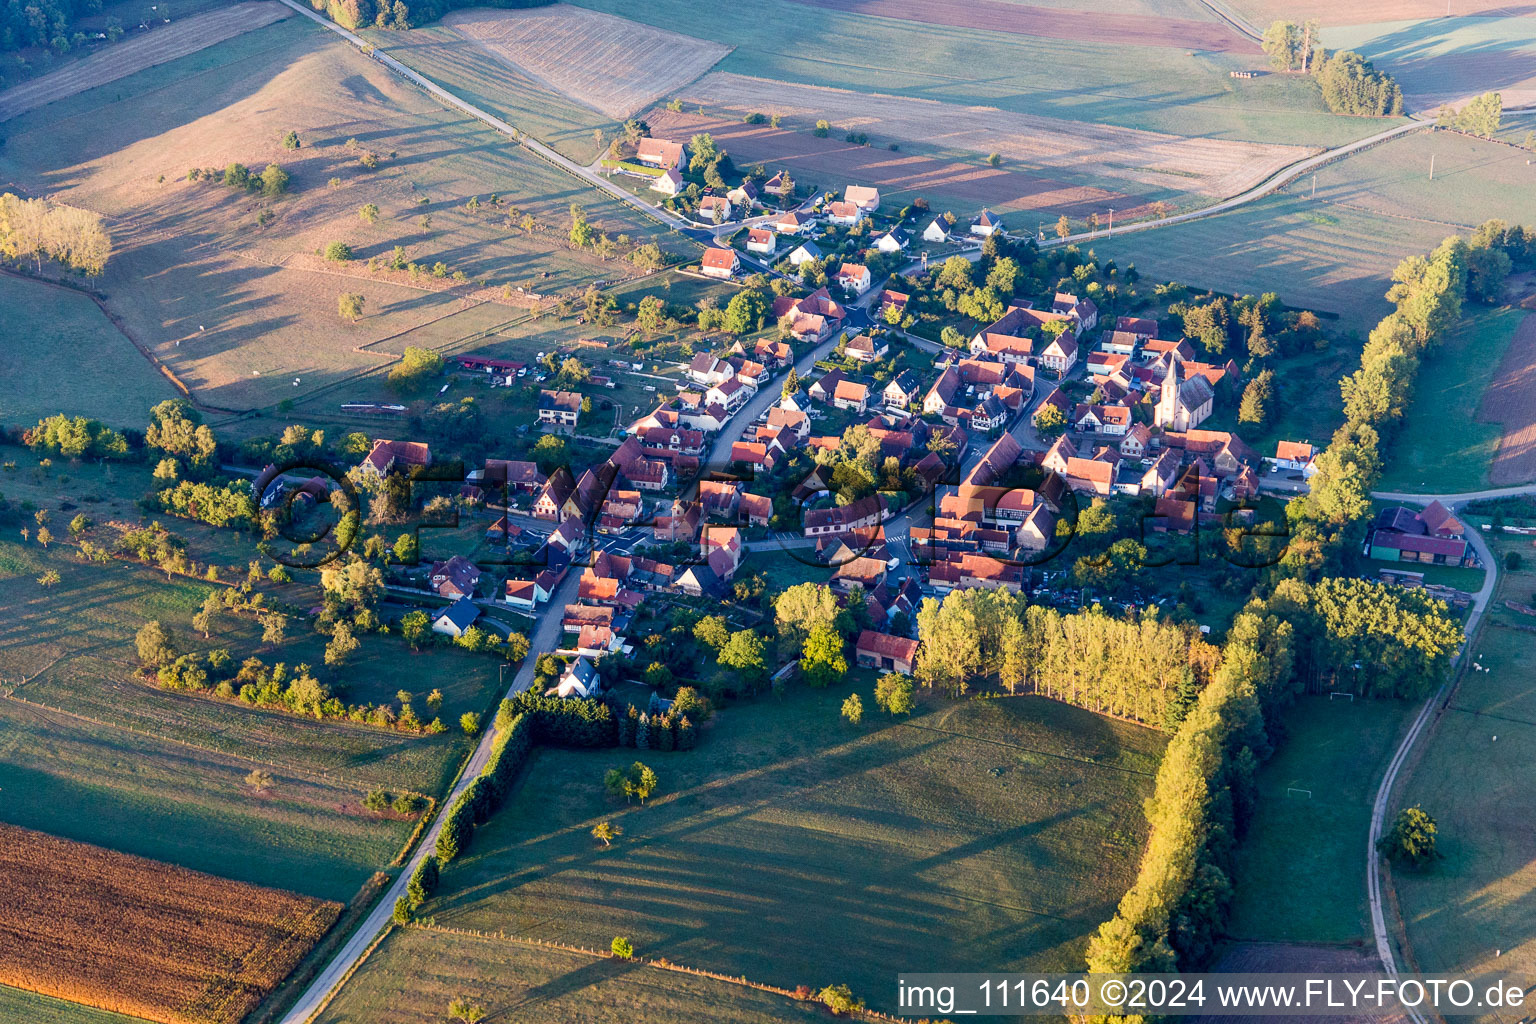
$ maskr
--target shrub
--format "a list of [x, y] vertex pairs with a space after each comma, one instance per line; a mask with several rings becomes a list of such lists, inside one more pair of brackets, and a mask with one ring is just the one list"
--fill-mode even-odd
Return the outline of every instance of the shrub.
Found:
[[621, 959], [628, 960], [632, 958], [634, 954], [634, 950], [631, 943], [627, 938], [620, 936], [613, 939], [610, 947], [613, 955]]

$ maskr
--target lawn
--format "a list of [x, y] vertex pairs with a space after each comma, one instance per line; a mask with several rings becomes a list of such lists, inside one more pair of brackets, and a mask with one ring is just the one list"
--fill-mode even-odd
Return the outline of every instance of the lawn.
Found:
[[1210, 421], [1204, 424], [1205, 429], [1229, 430], [1237, 433], [1260, 454], [1273, 454], [1279, 440], [1308, 441], [1324, 447], [1335, 430], [1343, 423], [1342, 401], [1339, 389], [1339, 380], [1358, 368], [1360, 348], [1351, 337], [1331, 339], [1327, 349], [1275, 360], [1277, 392], [1277, 412], [1261, 429], [1238, 421], [1239, 402], [1237, 398], [1218, 406]]
[[1493, 458], [1498, 454], [1502, 425], [1480, 421], [1478, 414], [1485, 390], [1499, 368], [1505, 350], [1526, 314], [1524, 310], [1505, 308], [1491, 311], [1468, 305], [1469, 316], [1423, 359], [1412, 401], [1406, 413], [1404, 426], [1386, 453], [1385, 468], [1378, 488], [1391, 491], [1469, 491], [1485, 487]]
[[0, 337], [10, 369], [0, 386], [0, 414], [6, 425], [29, 427], [42, 418], [58, 413], [96, 418], [117, 427], [141, 427], [150, 406], [178, 394], [168, 380], [154, 368], [106, 318], [91, 299], [77, 293], [9, 275], [0, 275], [0, 308], [7, 310], [0, 322]]
[[1364, 849], [1375, 788], [1416, 706], [1405, 702], [1331, 699], [1321, 695], [1301, 697], [1282, 719], [1287, 734], [1259, 773], [1257, 813], [1239, 849], [1234, 877], [1235, 897], [1227, 933], [1236, 940], [1353, 945], [1369, 936], [1364, 873]]
[[49, 1024], [140, 1024], [141, 1018], [114, 1013], [5, 986], [0, 986], [0, 1020], [45, 1022]]
[[487, 1021], [516, 1021], [520, 1024], [669, 1024], [682, 1020], [714, 1019], [739, 1024], [810, 1024], [828, 1019], [824, 1008], [744, 986], [615, 960], [488, 937], [457, 935], [415, 927], [393, 930], [317, 1018], [316, 1024], [411, 1024], [440, 1018], [452, 1000], [463, 997], [487, 1010]]
[[1498, 561], [1514, 550], [1526, 556], [1521, 571], [1500, 571], [1500, 582], [1482, 628], [1467, 654], [1468, 668], [1444, 710], [1420, 742], [1419, 757], [1397, 791], [1398, 806], [1421, 805], [1439, 824], [1438, 848], [1443, 859], [1420, 871], [1394, 867], [1391, 875], [1415, 968], [1427, 971], [1495, 972], [1514, 977], [1536, 973], [1536, 910], [1529, 897], [1536, 878], [1536, 842], [1529, 825], [1536, 813], [1529, 773], [1536, 746], [1536, 620], [1504, 607], [1505, 599], [1531, 605], [1536, 584], [1531, 538], [1495, 533], [1488, 538]]
[[[1145, 833], [1140, 801], [1148, 794], [1164, 740], [1161, 734], [1037, 698], [929, 703], [909, 721], [891, 721], [873, 708], [871, 675], [860, 674], [867, 718], [856, 728], [838, 718], [849, 684], [822, 691], [793, 688], [784, 697], [717, 713], [695, 753], [641, 753], [660, 775], [661, 789], [644, 807], [615, 802], [601, 789], [603, 771], [634, 759], [631, 751], [538, 750], [526, 771], [526, 783], [477, 835], [423, 912], [442, 924], [598, 947], [622, 933], [643, 953], [784, 987], [845, 981], [878, 1008], [893, 1010], [892, 973], [916, 962], [931, 970], [961, 970], [983, 963], [1005, 970], [1079, 970], [1087, 935], [1108, 916], [1133, 875]], [[588, 833], [595, 823], [610, 819], [625, 832], [611, 850], [599, 849]], [[843, 962], [829, 968], [827, 948], [838, 949]]]

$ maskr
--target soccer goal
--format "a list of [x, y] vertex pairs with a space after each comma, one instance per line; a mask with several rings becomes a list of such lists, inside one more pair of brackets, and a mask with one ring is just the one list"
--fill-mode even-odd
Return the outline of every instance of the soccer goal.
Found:
[[1286, 792], [1288, 797], [1296, 797], [1300, 798], [1311, 799], [1313, 794], [1311, 790], [1294, 787], [1289, 787]]
[[1330, 692], [1330, 701], [1339, 699], [1343, 699], [1352, 702], [1356, 696], [1352, 693], [1336, 691]]

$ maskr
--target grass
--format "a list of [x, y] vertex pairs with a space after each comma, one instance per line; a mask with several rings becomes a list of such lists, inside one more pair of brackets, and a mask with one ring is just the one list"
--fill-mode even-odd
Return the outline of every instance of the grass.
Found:
[[[1391, 308], [1385, 299], [1392, 269], [1406, 256], [1429, 251], [1448, 235], [1461, 234], [1492, 216], [1515, 223], [1536, 221], [1536, 168], [1527, 167], [1519, 150], [1462, 136], [1436, 132], [1412, 134], [1319, 169], [1314, 199], [1310, 176], [1293, 183], [1277, 194], [1222, 215], [1092, 243], [1098, 256], [1135, 264], [1145, 279], [1179, 281], [1230, 293], [1276, 292], [1284, 303], [1335, 315], [1340, 329], [1365, 335]], [[1436, 158], [1435, 181], [1427, 179], [1431, 152]]]
[[[1286, 736], [1258, 776], [1258, 812], [1238, 849], [1233, 910], [1227, 933], [1236, 940], [1332, 944], [1359, 943], [1369, 935], [1364, 874], [1364, 848], [1375, 787], [1415, 707], [1403, 701], [1330, 700], [1322, 695], [1302, 697], [1284, 716]], [[1311, 790], [1310, 797], [1287, 790]]]
[[0, 1019], [45, 1021], [49, 1024], [134, 1024], [144, 1019], [98, 1009], [6, 986], [0, 986]]
[[[1366, 134], [1381, 123], [1327, 115], [1311, 83], [1275, 74], [1245, 81], [1230, 79], [1230, 70], [1257, 66], [1263, 57], [1202, 52], [1192, 56], [1180, 49], [1010, 35], [838, 12], [782, 0], [767, 0], [754, 6], [750, 20], [725, 7], [703, 10], [685, 0], [663, 0], [639, 7], [616, 0], [581, 0], [580, 5], [737, 47], [715, 69], [769, 79], [908, 96], [1146, 129], [1219, 138], [1330, 145]], [[783, 38], [795, 38], [795, 46], [779, 45]], [[904, 55], [899, 63], [888, 59], [893, 52]], [[1193, 5], [1189, 17], [1204, 17]]]
[[393, 930], [317, 1018], [317, 1024], [411, 1024], [440, 1018], [452, 1000], [463, 997], [487, 1010], [487, 1020], [515, 1020], [522, 1024], [651, 1024], [698, 1019], [703, 1014], [735, 1024], [809, 1024], [827, 1019], [819, 1004], [803, 1003], [740, 985], [557, 949], [412, 927]]
[[[1536, 971], [1536, 910], [1528, 896], [1536, 877], [1536, 848], [1528, 825], [1536, 811], [1528, 776], [1536, 748], [1536, 634], [1530, 630], [1536, 621], [1503, 608], [1505, 598], [1530, 604], [1536, 573], [1528, 569], [1503, 573], [1484, 628], [1469, 650], [1469, 668], [1422, 746], [1421, 757], [1399, 793], [1402, 806], [1420, 805], [1440, 823], [1438, 848], [1444, 858], [1419, 872], [1394, 867], [1392, 878], [1416, 968], [1518, 976]], [[1495, 534], [1492, 541], [1496, 558], [1514, 549], [1531, 555], [1530, 539]], [[1477, 663], [1489, 671], [1470, 670]]]
[[767, 587], [770, 592], [778, 592], [803, 582], [825, 583], [832, 577], [834, 570], [814, 564], [815, 556], [814, 544], [782, 550], [775, 547], [743, 554], [737, 578], [749, 578], [761, 573], [767, 577]]
[[0, 340], [14, 366], [26, 371], [8, 373], [0, 385], [0, 408], [8, 425], [28, 427], [56, 412], [99, 419], [117, 427], [140, 426], [149, 406], [178, 394], [166, 378], [158, 372], [106, 318], [91, 299], [69, 291], [7, 275], [0, 275], [0, 306], [8, 311], [0, 326]]
[[[636, 758], [631, 751], [540, 750], [528, 767], [527, 782], [484, 827], [423, 912], [441, 924], [598, 947], [622, 933], [643, 953], [786, 987], [845, 981], [877, 1007], [894, 1009], [889, 992], [892, 965], [918, 962], [937, 971], [990, 962], [1001, 969], [1078, 970], [1087, 935], [1109, 914], [1134, 872], [1145, 829], [1140, 810], [1163, 746], [1162, 735], [1038, 698], [930, 704], [909, 721], [893, 722], [874, 710], [871, 677], [858, 682], [869, 717], [856, 728], [838, 718], [849, 684], [822, 691], [793, 689], [778, 704], [768, 701], [723, 712], [706, 728], [696, 753], [640, 753], [659, 773], [662, 790], [644, 807], [614, 803], [601, 789], [603, 771]], [[611, 819], [626, 832], [611, 850], [598, 849], [588, 833], [596, 822]], [[839, 949], [843, 962], [829, 969], [824, 949]], [[812, 928], [822, 941], [804, 942]]]
[[1536, 47], [1536, 27], [1517, 10], [1511, 17], [1458, 17], [1453, 23], [1436, 16], [1423, 21], [1396, 21], [1326, 29], [1322, 39], [1331, 51], [1353, 48], [1396, 77], [1409, 107], [1433, 111], [1442, 101], [1457, 103], [1486, 90], [1504, 91], [1506, 104], [1513, 106], [1527, 103], [1533, 83], [1531, 59]]
[[1526, 314], [1523, 310], [1507, 308], [1490, 311], [1469, 305], [1468, 310], [1476, 310], [1424, 358], [1403, 427], [1389, 449], [1379, 488], [1386, 490], [1418, 491], [1427, 485], [1431, 490], [1470, 491], [1485, 486], [1493, 459], [1498, 454], [1502, 425], [1480, 421], [1478, 414], [1484, 392], [1498, 370], [1504, 352]]

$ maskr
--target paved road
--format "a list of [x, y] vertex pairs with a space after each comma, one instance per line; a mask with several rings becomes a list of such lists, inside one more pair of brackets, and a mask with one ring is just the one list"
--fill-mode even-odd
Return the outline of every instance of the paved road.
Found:
[[[1386, 769], [1374, 799], [1366, 847], [1367, 889], [1373, 933], [1378, 955], [1388, 976], [1397, 978], [1399, 970], [1388, 929], [1382, 891], [1381, 858], [1375, 847], [1383, 834], [1394, 787], [1414, 747], [1434, 718], [1436, 709], [1443, 705], [1450, 682], [1440, 687], [1424, 704]], [[1478, 530], [1468, 530], [1467, 537], [1485, 566], [1485, 584], [1475, 596], [1465, 629], [1467, 639], [1453, 660], [1453, 668], [1470, 649], [1478, 626], [1497, 587], [1499, 567], [1486, 540]], [[1454, 513], [1468, 502], [1491, 497], [1502, 497], [1536, 493], [1536, 483], [1515, 487], [1440, 495], [1394, 492], [1372, 492], [1376, 499], [1423, 505], [1437, 499]], [[1429, 1024], [1427, 1016], [1410, 1008], [1407, 1012], [1414, 1024]]]
[[[486, 765], [492, 751], [493, 733], [489, 723], [480, 741], [450, 793], [437, 807], [436, 817], [420, 841], [408, 863], [381, 899], [327, 966], [311, 983], [282, 1020], [280, 1024], [304, 1024], [321, 1010], [331, 992], [362, 957], [373, 940], [391, 919], [396, 900], [404, 894], [411, 874], [433, 850], [443, 823], [443, 815]], [[507, 696], [526, 690], [533, 683], [537, 654], [557, 649], [561, 639], [561, 615], [545, 612], [530, 639], [530, 651], [512, 680]], [[549, 609], [561, 608], [576, 599], [580, 573], [574, 565], [549, 601]]]

